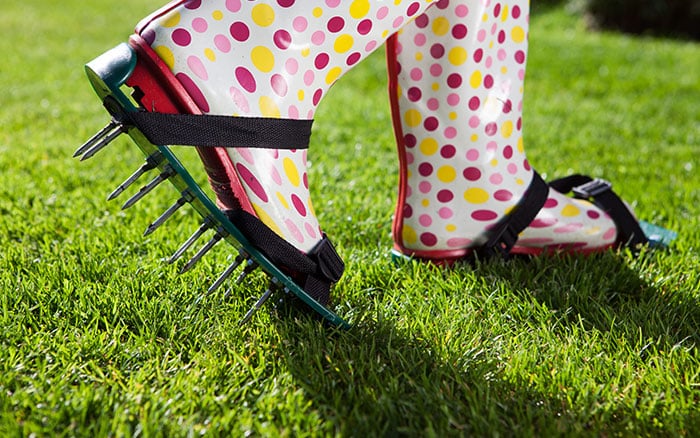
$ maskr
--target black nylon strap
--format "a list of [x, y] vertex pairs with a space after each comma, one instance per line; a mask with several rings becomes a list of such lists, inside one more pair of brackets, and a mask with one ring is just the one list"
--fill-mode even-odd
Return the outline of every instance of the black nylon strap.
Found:
[[618, 232], [617, 244], [633, 248], [648, 243], [647, 237], [630, 211], [617, 194], [612, 191], [612, 185], [607, 181], [600, 179], [593, 179], [584, 175], [577, 174], [554, 180], [549, 183], [552, 188], [562, 193], [573, 192], [576, 198], [589, 200], [607, 213], [616, 225]]
[[517, 241], [519, 233], [523, 231], [535, 218], [545, 203], [547, 199], [549, 191], [549, 187], [537, 172], [534, 172], [532, 181], [524, 195], [515, 207], [512, 212], [501, 221], [493, 228], [488, 231], [488, 241], [477, 251], [488, 256], [499, 254], [506, 258]]
[[156, 145], [181, 145], [211, 147], [234, 147], [280, 149], [308, 149], [313, 120], [282, 119], [259, 117], [239, 117], [203, 114], [199, 115], [189, 114], [170, 114], [142, 111], [122, 113], [122, 121], [138, 128], [150, 142]]
[[340, 279], [344, 271], [344, 263], [335, 250], [329, 239], [324, 235], [322, 240], [305, 255], [279, 236], [257, 218], [243, 210], [229, 210], [225, 212], [230, 221], [235, 224], [254, 246], [268, 258], [272, 263], [289, 271], [294, 276], [298, 275], [304, 276], [302, 289], [316, 301], [325, 306], [330, 302], [330, 286]]

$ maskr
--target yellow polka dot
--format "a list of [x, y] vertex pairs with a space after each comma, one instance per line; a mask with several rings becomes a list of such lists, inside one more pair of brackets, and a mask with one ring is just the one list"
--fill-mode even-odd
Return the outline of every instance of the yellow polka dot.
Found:
[[568, 204], [563, 208], [561, 212], [562, 216], [567, 217], [574, 217], [579, 215], [580, 213], [580, 209], [574, 205]]
[[273, 24], [275, 18], [275, 14], [274, 9], [270, 6], [266, 4], [259, 4], [254, 6], [251, 13], [253, 21], [258, 25], [262, 27], [267, 27]]
[[434, 19], [432, 24], [432, 28], [434, 35], [441, 36], [446, 35], [450, 28], [449, 20], [443, 16]]
[[328, 73], [326, 77], [326, 83], [330, 85], [331, 84], [332, 84], [339, 78], [342, 73], [342, 69], [339, 67], [333, 67]]
[[293, 160], [286, 156], [283, 161], [283, 165], [286, 175], [288, 179], [291, 184], [297, 187], [299, 186], [301, 181], [298, 170]]
[[179, 12], [175, 11], [170, 14], [165, 16], [164, 17], [162, 23], [163, 28], [164, 27], [168, 27], [169, 28], [177, 26], [180, 22], [181, 20], [181, 16]]
[[512, 29], [511, 34], [511, 36], [514, 42], [519, 43], [523, 42], [525, 39], [526, 34], [522, 27], [518, 26], [516, 26]]
[[462, 64], [467, 60], [468, 56], [467, 52], [464, 48], [460, 47], [454, 47], [449, 51], [448, 58], [453, 65], [458, 66]]
[[171, 50], [165, 46], [158, 46], [153, 49], [163, 61], [170, 69], [174, 68], [175, 57]]
[[595, 235], [600, 233], [601, 232], [601, 228], [599, 227], [592, 227], [588, 229], [584, 232], [588, 235]]
[[414, 109], [409, 109], [411, 110], [406, 111], [404, 115], [404, 119], [406, 124], [410, 127], [415, 127], [419, 125], [421, 123], [422, 119], [420, 112]]
[[487, 15], [486, 13], [482, 15], [482, 21], [484, 22], [488, 21], [488, 13]]
[[388, 30], [384, 30], [383, 32], [382, 30], [382, 39], [386, 39], [389, 33], [389, 31]]
[[305, 93], [304, 90], [299, 90], [297, 94], [298, 94], [298, 99], [299, 101], [303, 101], [305, 97]]
[[308, 198], [307, 201], [307, 206], [310, 217], [314, 218], [318, 217], [316, 215], [315, 209], [312, 202], [310, 198]]
[[500, 70], [502, 74], [506, 75], [508, 71], [507, 67], [503, 66]]
[[498, 160], [494, 158], [490, 162], [491, 166], [495, 167], [497, 166], [499, 162]]
[[450, 112], [448, 115], [448, 117], [452, 120], [458, 119], [457, 118], [458, 116], [456, 112]]
[[516, 182], [517, 185], [522, 185], [520, 186], [524, 185], [525, 181], [520, 178], [516, 178], [515, 182]]
[[222, 12], [220, 10], [216, 10], [212, 12], [212, 17], [213, 19], [218, 21], [222, 20], [224, 16]]
[[502, 124], [501, 129], [501, 133], [503, 137], [504, 138], [510, 138], [513, 132], [513, 125], [512, 121], [506, 121]]
[[339, 36], [336, 40], [334, 44], [334, 50], [338, 53], [345, 53], [353, 47], [354, 41], [353, 37], [348, 34], [344, 34]]
[[446, 224], [445, 230], [448, 232], [453, 232], [457, 230], [457, 229], [456, 225], [452, 224], [448, 224], [447, 226]]
[[278, 235], [284, 237], [283, 233], [279, 227], [274, 221], [265, 211], [262, 207], [254, 203], [252, 205], [258, 218], [274, 232]]
[[310, 47], [307, 46], [302, 48], [300, 54], [301, 52], [302, 57], [308, 57], [310, 53]]
[[485, 190], [478, 188], [470, 188], [464, 192], [464, 197], [467, 202], [474, 204], [481, 204], [487, 202], [489, 198], [489, 194]]
[[441, 88], [440, 87], [439, 83], [436, 82], [432, 84], [431, 88], [433, 91], [437, 91]]
[[266, 47], [262, 46], [257, 46], [252, 49], [251, 54], [251, 59], [255, 67], [262, 72], [270, 72], [274, 67], [274, 56], [270, 49]]
[[470, 84], [472, 88], [478, 88], [481, 84], [482, 80], [482, 76], [481, 72], [478, 70], [474, 72], [473, 73], [470, 78]]
[[285, 209], [289, 210], [290, 208], [290, 207], [287, 201], [282, 193], [278, 191], [276, 194], [277, 197], [280, 203]]
[[204, 50], [204, 54], [206, 58], [213, 62], [216, 60], [216, 56], [214, 51], [212, 49], [208, 48]]
[[416, 52], [415, 57], [416, 61], [421, 61], [423, 58], [423, 54], [420, 52]]
[[280, 118], [281, 116], [279, 107], [273, 99], [267, 96], [262, 96], [259, 100], [259, 105], [262, 117]]
[[370, 9], [370, 4], [368, 0], [354, 0], [350, 7], [350, 14], [353, 18], [358, 19], [363, 17], [367, 15]]
[[437, 176], [440, 181], [447, 183], [454, 181], [456, 177], [456, 170], [451, 166], [446, 165], [439, 168], [437, 172]]
[[426, 208], [430, 206], [430, 201], [428, 199], [424, 199], [421, 201], [421, 205]]
[[517, 141], [517, 148], [520, 153], [524, 153], [524, 146], [523, 137], [519, 137]]
[[504, 5], [502, 9], [501, 17], [501, 21], [503, 22], [507, 21], [509, 13], [509, 9], [508, 5]]
[[476, 134], [472, 134], [470, 138], [470, 141], [473, 142], [477, 142], [479, 138], [480, 137]]
[[322, 17], [320, 16], [324, 13], [323, 12], [322, 8], [318, 7], [317, 7], [312, 10], [312, 15], [317, 18]]
[[416, 231], [411, 227], [406, 225], [405, 224], [402, 230], [402, 238], [404, 243], [409, 244], [413, 244], [417, 242], [418, 238]]
[[426, 155], [432, 155], [437, 152], [439, 147], [438, 143], [435, 139], [431, 138], [427, 138], [422, 140], [419, 147], [421, 152]]

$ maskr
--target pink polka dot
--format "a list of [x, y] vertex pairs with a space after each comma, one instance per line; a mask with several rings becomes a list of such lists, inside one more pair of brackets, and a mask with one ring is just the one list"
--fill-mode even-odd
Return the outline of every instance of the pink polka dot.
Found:
[[288, 230], [295, 240], [301, 243], [305, 242], [304, 241], [304, 237], [299, 229], [296, 225], [291, 219], [287, 219], [286, 221], [285, 219], [285, 224]]
[[615, 239], [617, 235], [617, 229], [614, 227], [612, 227], [605, 232], [603, 236], [604, 239], [609, 240]]
[[207, 21], [202, 18], [195, 18], [192, 22], [192, 28], [197, 32], [201, 33], [206, 32], [206, 31], [208, 27]]
[[317, 31], [312, 34], [311, 39], [312, 43], [316, 45], [322, 45], [325, 40], [325, 33], [321, 31]]
[[218, 50], [224, 53], [228, 53], [231, 49], [231, 45], [230, 41], [225, 35], [219, 34], [214, 37], [214, 43]]
[[475, 220], [480, 221], [490, 221], [494, 220], [498, 218], [498, 214], [496, 212], [489, 210], [476, 210], [471, 213], [471, 217]]
[[451, 248], [464, 248], [468, 247], [472, 244], [472, 240], [467, 238], [451, 238], [447, 240], [447, 246]]
[[545, 228], [550, 227], [554, 225], [559, 221], [555, 218], [549, 217], [551, 218], [537, 218], [530, 223], [529, 227], [536, 228]]
[[414, 44], [419, 47], [421, 47], [426, 44], [427, 39], [425, 34], [423, 33], [417, 33], [414, 37]]
[[303, 202], [296, 194], [292, 194], [291, 197], [292, 202], [296, 210], [302, 217], [306, 217], [307, 213], [307, 211]]
[[494, 194], [494, 198], [499, 201], [503, 201], [504, 202], [509, 201], [513, 198], [513, 194], [509, 191], [504, 189], [500, 190], [497, 190]]
[[485, 127], [484, 131], [486, 135], [491, 136], [495, 135], [497, 133], [498, 127], [496, 123], [494, 122], [489, 122]]
[[304, 81], [305, 85], [309, 86], [313, 84], [315, 77], [315, 73], [311, 70], [307, 70], [304, 74]]
[[600, 213], [594, 210], [588, 210], [587, 212], [587, 216], [592, 219], [598, 219], [601, 217]]
[[418, 81], [422, 79], [423, 74], [421, 69], [417, 68], [413, 68], [410, 72], [410, 76], [412, 80]]
[[263, 187], [258, 180], [250, 170], [241, 163], [236, 163], [236, 169], [241, 179], [252, 191], [260, 200], [264, 202], [268, 202], [268, 198], [266, 193]]
[[499, 185], [503, 183], [504, 179], [502, 175], [499, 173], [494, 173], [489, 177], [489, 181], [493, 184], [495, 185]]
[[247, 40], [250, 36], [250, 31], [248, 27], [245, 23], [239, 21], [231, 24], [229, 30], [232, 37], [239, 42], [243, 42]]
[[345, 20], [343, 18], [339, 16], [334, 16], [336, 17], [333, 17], [328, 21], [327, 26], [328, 31], [332, 33], [336, 33], [340, 31], [344, 28], [345, 24]]
[[478, 181], [481, 177], [482, 174], [480, 170], [476, 167], [469, 167], [463, 170], [463, 177], [469, 181]]
[[468, 6], [464, 5], [458, 5], [455, 9], [455, 13], [458, 17], [462, 18], [467, 16], [469, 12]]
[[424, 214], [419, 217], [419, 223], [424, 227], [430, 227], [432, 224], [432, 218], [428, 215]]
[[480, 155], [478, 150], [476, 149], [469, 149], [466, 154], [466, 158], [470, 161], [474, 161], [478, 160]]
[[183, 73], [176, 74], [176, 78], [183, 86], [187, 91], [190, 96], [200, 109], [205, 113], [210, 111], [209, 105], [206, 99], [201, 91], [190, 77]]
[[180, 28], [173, 30], [171, 37], [174, 43], [180, 46], [186, 47], [190, 44], [192, 39], [190, 34], [187, 30]]
[[297, 16], [293, 21], [292, 23], [293, 27], [297, 32], [301, 32], [305, 31], [308, 26], [308, 22], [305, 17], [301, 16]]
[[469, 126], [472, 128], [477, 128], [480, 124], [480, 120], [478, 116], [471, 116], [469, 120]]
[[256, 92], [257, 85], [254, 77], [249, 70], [244, 67], [237, 67], [235, 70], [235, 75], [238, 82], [243, 88], [250, 93]]
[[230, 94], [235, 104], [240, 110], [242, 113], [246, 114], [250, 113], [250, 109], [248, 101], [244, 94], [238, 89], [234, 87], [230, 87]]
[[446, 220], [449, 219], [454, 216], [454, 214], [453, 210], [447, 207], [443, 207], [439, 209], [438, 213], [441, 218]]
[[457, 136], [457, 132], [456, 128], [452, 127], [448, 127], [444, 130], [444, 134], [445, 138], [450, 139], [452, 139], [456, 137]]
[[545, 202], [543, 206], [543, 208], [555, 208], [559, 204], [557, 200], [553, 198], [548, 198]]
[[397, 29], [401, 27], [403, 23], [404, 19], [405, 18], [400, 16], [396, 18], [395, 19], [392, 24], [394, 29]]
[[454, 199], [454, 195], [450, 190], [444, 189], [445, 190], [440, 190], [437, 195], [437, 198], [439, 202], [446, 203], [451, 201]]
[[424, 194], [426, 194], [430, 192], [432, 188], [432, 185], [427, 181], [423, 181], [419, 183], [419, 191]]
[[333, 8], [337, 7], [340, 3], [340, 0], [326, 0], [326, 5], [332, 8]]
[[460, 101], [460, 96], [456, 93], [452, 93], [447, 96], [447, 101], [450, 106], [455, 106], [459, 105]]
[[426, 246], [431, 247], [436, 245], [438, 241], [437, 237], [434, 234], [430, 233], [422, 233], [420, 237], [421, 242]]
[[348, 56], [346, 60], [346, 65], [351, 66], [355, 64], [360, 61], [362, 55], [358, 52], [354, 52]]
[[372, 21], [368, 19], [361, 20], [357, 27], [357, 32], [361, 35], [368, 35], [371, 30], [373, 26]]
[[237, 151], [242, 158], [247, 162], [252, 165], [254, 165], [255, 161], [255, 159], [251, 151], [251, 150], [244, 148], [238, 148]]
[[432, 76], [437, 77], [441, 75], [443, 70], [441, 65], [437, 63], [430, 65], [430, 72]]
[[273, 182], [279, 186], [281, 186], [283, 182], [280, 174], [276, 167], [272, 166], [270, 168], [270, 175]]
[[288, 109], [288, 117], [292, 119], [299, 119], [299, 114], [300, 116], [299, 109], [294, 105], [290, 105]]
[[187, 59], [187, 64], [189, 68], [195, 75], [201, 79], [206, 81], [208, 78], [208, 74], [205, 67], [202, 62], [198, 57], [194, 56], [189, 56]]
[[271, 87], [276, 94], [281, 97], [285, 97], [288, 91], [288, 85], [283, 75], [277, 74], [272, 75], [270, 80], [271, 82]]
[[365, 51], [368, 52], [372, 52], [377, 46], [377, 41], [369, 41], [365, 47]]
[[313, 239], [317, 239], [318, 237], [318, 232], [317, 227], [314, 227], [311, 223], [307, 222], [304, 226], [308, 236]]
[[411, 218], [413, 215], [413, 211], [412, 207], [408, 204], [405, 204], [402, 211], [402, 214], [404, 218]]
[[315, 92], [312, 99], [313, 105], [318, 105], [321, 99], [323, 94], [323, 90], [319, 88]]
[[468, 33], [468, 29], [465, 25], [461, 24], [456, 24], [452, 29], [452, 35], [456, 40], [462, 39], [466, 37]]
[[376, 17], [380, 20], [384, 19], [389, 13], [389, 9], [387, 6], [383, 6], [379, 8], [377, 12]]
[[273, 36], [273, 42], [279, 49], [284, 50], [288, 48], [291, 44], [292, 39], [290, 33], [282, 29], [275, 32]]
[[508, 172], [513, 175], [517, 174], [518, 170], [517, 165], [510, 163], [507, 167]]
[[239, 0], [226, 0], [226, 9], [232, 12], [237, 12], [240, 10], [241, 6], [241, 1]]

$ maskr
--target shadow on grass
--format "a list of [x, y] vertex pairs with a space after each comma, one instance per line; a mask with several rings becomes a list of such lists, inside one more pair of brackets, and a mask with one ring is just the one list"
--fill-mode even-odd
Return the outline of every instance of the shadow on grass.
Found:
[[[627, 421], [635, 421], [633, 412], [611, 401], [613, 412], [602, 413], [602, 418], [592, 417], [588, 406], [570, 406], [566, 394], [533, 389], [526, 381], [503, 377], [504, 359], [486, 343], [480, 345], [461, 344], [462, 351], [438, 352], [429, 334], [413, 332], [398, 327], [390, 321], [372, 321], [332, 335], [320, 327], [311, 340], [306, 330], [287, 320], [278, 326], [284, 345], [281, 349], [288, 368], [320, 415], [335, 425], [335, 433], [354, 436], [421, 435], [425, 434], [488, 435], [502, 433], [532, 434], [597, 431], [603, 433], [624, 432]], [[608, 253], [593, 257], [548, 257], [479, 263], [472, 267], [456, 267], [441, 276], [459, 275], [467, 268], [488, 281], [499, 282], [512, 292], [514, 300], [544, 304], [558, 316], [558, 324], [550, 330], [568, 330], [583, 325], [585, 331], [616, 332], [629, 346], [638, 347], [654, 341], [656, 351], [670, 350], [676, 346], [692, 347], [700, 342], [696, 328], [700, 325], [700, 309], [697, 304], [648, 283], [630, 264], [629, 258]], [[651, 424], [640, 419], [640, 431], [655, 430]], [[378, 284], [379, 294], [401, 293]], [[639, 348], [639, 361], [646, 362], [645, 348]], [[514, 321], [526, 328], [528, 321]], [[651, 257], [636, 264], [652, 263]], [[484, 326], [484, 337], [492, 336]]]

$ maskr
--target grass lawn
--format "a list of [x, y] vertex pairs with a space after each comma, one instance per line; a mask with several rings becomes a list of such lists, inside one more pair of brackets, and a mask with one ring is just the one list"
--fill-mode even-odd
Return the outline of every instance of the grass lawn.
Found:
[[127, 212], [104, 197], [144, 161], [126, 136], [85, 164], [71, 158], [73, 150], [108, 120], [84, 75], [81, 65], [127, 38], [134, 24], [161, 2], [137, 0], [84, 2], [27, 0], [2, 5], [0, 82], [0, 436], [113, 435], [171, 436], [214, 435], [495, 435], [694, 435], [700, 430], [700, 91], [700, 46], [691, 43], [586, 32], [579, 21], [559, 8], [533, 16], [525, 114], [526, 146], [531, 163], [550, 178], [577, 172], [608, 178], [642, 218], [679, 232], [673, 248], [633, 258], [626, 253], [508, 261], [495, 260], [443, 270], [425, 265], [394, 266], [389, 256], [397, 167], [389, 114], [383, 53], [374, 55], [335, 86], [317, 116], [312, 141], [310, 178], [319, 219], [347, 262], [346, 274], [335, 290], [336, 310], [354, 325], [348, 332], [329, 329], [305, 317], [281, 317], [265, 309], [242, 328], [237, 321], [264, 287], [263, 276], [253, 276], [227, 299], [220, 293], [201, 297], [232, 255], [223, 244], [185, 276], [163, 262], [196, 227], [196, 214], [184, 210], [157, 232], [143, 239], [142, 232], [179, 195], [165, 184]]

